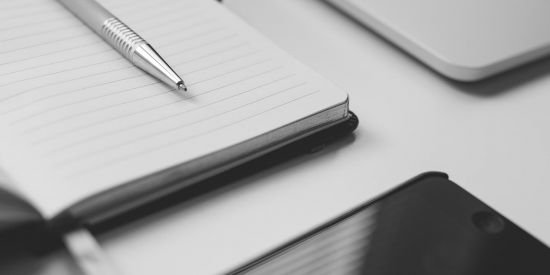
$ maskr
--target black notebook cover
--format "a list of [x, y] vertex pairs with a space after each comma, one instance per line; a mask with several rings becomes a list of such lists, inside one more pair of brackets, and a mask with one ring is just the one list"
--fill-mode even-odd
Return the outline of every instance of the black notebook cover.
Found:
[[[22, 249], [40, 252], [48, 251], [60, 245], [60, 236], [68, 230], [83, 226], [95, 234], [99, 234], [114, 228], [154, 213], [166, 208], [192, 199], [208, 193], [221, 187], [227, 186], [236, 182], [240, 179], [281, 163], [288, 159], [320, 150], [329, 143], [350, 133], [358, 127], [358, 117], [350, 111], [347, 119], [335, 125], [293, 142], [271, 152], [193, 185], [185, 187], [162, 198], [140, 206], [97, 224], [92, 224], [85, 221], [75, 220], [68, 216], [61, 215], [49, 221], [44, 220], [38, 211], [27, 202], [6, 190], [0, 190], [0, 256], [8, 254], [15, 249]], [[15, 215], [3, 215], [2, 209], [16, 210], [21, 214]]]

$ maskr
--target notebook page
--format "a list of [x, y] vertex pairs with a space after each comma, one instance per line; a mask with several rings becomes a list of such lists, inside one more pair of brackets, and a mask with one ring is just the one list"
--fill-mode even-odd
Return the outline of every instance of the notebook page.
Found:
[[184, 80], [188, 84], [189, 92], [182, 96], [133, 66], [54, 0], [23, 0], [15, 2], [3, 1], [0, 5], [0, 16], [3, 22], [0, 31], [0, 133], [5, 141], [0, 146], [2, 153], [0, 161], [18, 182], [20, 188], [47, 215], [51, 216], [69, 204], [95, 193], [238, 143], [346, 101], [347, 95], [282, 53], [216, 1], [172, 0], [142, 1], [128, 0], [99, 1], [150, 42]]

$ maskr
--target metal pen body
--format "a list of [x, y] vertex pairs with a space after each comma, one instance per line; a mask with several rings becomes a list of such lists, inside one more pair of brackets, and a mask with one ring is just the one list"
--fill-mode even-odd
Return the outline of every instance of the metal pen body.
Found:
[[57, 0], [89, 27], [136, 66], [160, 80], [175, 89], [180, 89], [187, 90], [183, 81], [152, 47], [140, 36], [117, 18], [106, 9], [94, 0]]

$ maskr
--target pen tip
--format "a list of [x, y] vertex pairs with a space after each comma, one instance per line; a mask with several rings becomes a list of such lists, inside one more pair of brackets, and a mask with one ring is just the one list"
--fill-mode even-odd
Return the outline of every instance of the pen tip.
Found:
[[178, 89], [185, 91], [187, 91], [187, 88], [183, 81], [179, 81], [177, 85]]

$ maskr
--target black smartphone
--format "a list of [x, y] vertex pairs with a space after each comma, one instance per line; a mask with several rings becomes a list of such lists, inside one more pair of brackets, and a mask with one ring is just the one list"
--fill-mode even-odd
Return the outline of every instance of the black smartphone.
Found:
[[515, 274], [550, 274], [550, 248], [470, 194], [448, 179], [445, 173], [431, 172], [420, 175], [376, 199], [362, 205], [263, 256], [229, 273], [232, 274], [320, 274], [353, 275], [373, 274], [378, 275], [400, 274], [413, 275], [496, 274], [500, 275]]

